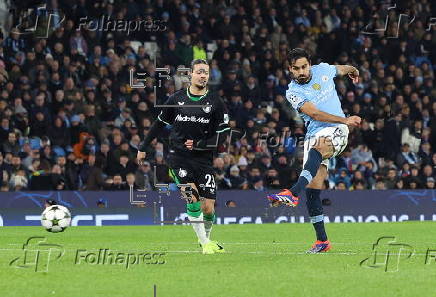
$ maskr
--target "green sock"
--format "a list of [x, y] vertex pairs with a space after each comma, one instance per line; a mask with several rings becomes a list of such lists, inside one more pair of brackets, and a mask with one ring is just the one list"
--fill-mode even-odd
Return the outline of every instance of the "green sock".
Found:
[[213, 223], [215, 220], [215, 213], [211, 213], [213, 214], [204, 214], [203, 216], [205, 223], [204, 222], [206, 234], [207, 238], [210, 238], [210, 235]]
[[190, 216], [194, 217], [198, 217], [200, 216], [202, 212], [201, 211], [201, 202], [194, 202], [192, 203], [188, 203], [187, 206], [187, 214]]

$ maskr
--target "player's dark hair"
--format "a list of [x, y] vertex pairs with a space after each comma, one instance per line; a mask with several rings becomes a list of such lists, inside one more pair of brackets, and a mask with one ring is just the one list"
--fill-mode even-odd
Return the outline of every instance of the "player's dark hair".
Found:
[[51, 205], [56, 205], [57, 204], [56, 201], [51, 199], [47, 199], [46, 201], [45, 199], [45, 203], [48, 203], [46, 204], [53, 206]]
[[200, 64], [210, 65], [209, 64], [205, 59], [196, 59], [191, 62], [190, 71], [193, 72], [194, 66]]
[[304, 49], [300, 48], [294, 48], [288, 52], [288, 61], [291, 66], [296, 60], [297, 60], [301, 58], [306, 58], [311, 65], [311, 57], [309, 53]]

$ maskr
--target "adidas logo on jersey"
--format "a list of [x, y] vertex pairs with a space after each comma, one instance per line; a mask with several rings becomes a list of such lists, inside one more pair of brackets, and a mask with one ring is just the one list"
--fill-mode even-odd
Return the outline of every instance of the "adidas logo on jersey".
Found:
[[208, 124], [210, 121], [210, 119], [205, 119], [207, 118], [201, 117], [197, 118], [196, 116], [183, 116], [179, 114], [178, 114], [175, 119], [175, 121], [190, 122], [195, 122], [199, 123]]

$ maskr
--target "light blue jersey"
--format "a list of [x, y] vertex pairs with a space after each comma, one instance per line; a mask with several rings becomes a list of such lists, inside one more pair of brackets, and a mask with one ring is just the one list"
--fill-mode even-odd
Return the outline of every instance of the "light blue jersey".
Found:
[[300, 111], [301, 106], [306, 102], [311, 102], [320, 110], [324, 112], [338, 116], [345, 117], [341, 105], [340, 101], [335, 88], [334, 78], [336, 75], [336, 67], [325, 63], [311, 66], [312, 78], [308, 83], [301, 85], [293, 81], [288, 86], [286, 93], [286, 98], [298, 112], [304, 121], [307, 128], [306, 139], [308, 139], [321, 129], [328, 127], [336, 126], [341, 124], [328, 123], [316, 121], [309, 116]]

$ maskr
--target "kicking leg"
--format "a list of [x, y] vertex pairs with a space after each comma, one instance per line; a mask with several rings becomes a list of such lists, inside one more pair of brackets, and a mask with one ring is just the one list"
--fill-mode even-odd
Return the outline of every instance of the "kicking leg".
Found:
[[320, 167], [322, 161], [329, 158], [333, 155], [334, 151], [334, 147], [332, 141], [330, 137], [321, 137], [316, 140], [317, 143], [308, 151], [308, 156], [297, 182], [290, 190], [294, 196], [298, 196], [301, 191], [308, 185], [317, 174]]
[[299, 198], [298, 196], [301, 191], [305, 189], [308, 184], [312, 181], [317, 174], [321, 164], [324, 159], [328, 159], [332, 156], [334, 152], [334, 148], [330, 137], [321, 137], [316, 139], [316, 143], [312, 146], [310, 143], [310, 140], [305, 143], [310, 149], [306, 152], [305, 150], [305, 157], [306, 161], [303, 166], [303, 169], [299, 177], [297, 182], [290, 190], [286, 189], [278, 194], [268, 195], [268, 199], [276, 203], [281, 203], [290, 206], [297, 206], [299, 202]]

